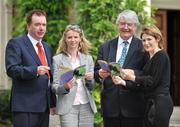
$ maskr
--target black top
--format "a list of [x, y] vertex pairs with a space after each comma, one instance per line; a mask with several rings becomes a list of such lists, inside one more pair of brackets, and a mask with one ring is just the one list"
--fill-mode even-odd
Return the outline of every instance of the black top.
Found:
[[136, 76], [135, 82], [137, 83], [127, 82], [126, 88], [131, 88], [139, 86], [145, 91], [145, 95], [148, 96], [155, 96], [159, 94], [167, 94], [169, 93], [170, 81], [170, 62], [169, 58], [167, 54], [164, 50], [160, 50], [155, 54], [154, 55], [146, 64], [143, 69], [143, 76]]

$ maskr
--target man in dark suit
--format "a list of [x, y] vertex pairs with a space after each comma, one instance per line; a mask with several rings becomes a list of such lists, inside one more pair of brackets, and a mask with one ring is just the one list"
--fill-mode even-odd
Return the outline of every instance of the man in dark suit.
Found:
[[115, 85], [112, 81], [112, 79], [109, 72], [105, 70], [101, 69], [97, 61], [98, 60], [104, 60], [108, 62], [118, 62], [124, 69], [129, 68], [133, 69], [136, 73], [140, 74], [143, 67], [147, 60], [147, 55], [143, 50], [143, 46], [141, 40], [134, 36], [136, 30], [139, 23], [138, 18], [135, 12], [131, 10], [126, 10], [121, 12], [118, 17], [116, 21], [117, 26], [119, 30], [119, 36], [101, 45], [99, 48], [97, 59], [95, 65], [95, 80], [102, 84], [101, 99], [101, 104], [104, 126], [105, 127], [143, 127], [144, 107], [144, 103], [143, 92], [138, 87], [133, 89], [135, 91], [130, 91], [121, 86]]
[[[49, 127], [49, 111], [54, 112], [55, 106], [56, 101], [55, 94], [53, 94], [51, 90], [52, 72], [52, 55], [53, 57], [52, 51], [50, 47], [47, 43], [42, 41], [46, 31], [46, 27], [47, 23], [46, 18], [46, 13], [41, 10], [33, 10], [28, 12], [26, 22], [27, 20], [27, 28], [28, 34], [22, 36], [10, 39], [7, 45], [6, 50], [6, 54], [5, 58], [6, 64], [7, 75], [11, 77], [12, 79], [11, 102], [11, 106], [13, 125], [15, 127]], [[38, 43], [40, 47], [36, 44]]]

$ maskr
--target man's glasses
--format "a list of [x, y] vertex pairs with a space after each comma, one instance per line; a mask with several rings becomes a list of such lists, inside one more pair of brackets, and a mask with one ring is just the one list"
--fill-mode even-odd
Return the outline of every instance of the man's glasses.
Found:
[[134, 23], [121, 22], [119, 24], [124, 27], [124, 26], [128, 25], [126, 26], [130, 27], [134, 26]]

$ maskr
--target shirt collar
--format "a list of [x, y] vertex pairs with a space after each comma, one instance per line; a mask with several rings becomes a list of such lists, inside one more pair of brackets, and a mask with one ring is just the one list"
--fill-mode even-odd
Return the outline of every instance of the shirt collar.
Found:
[[[77, 53], [77, 58], [79, 58], [81, 54], [81, 52], [79, 50]], [[71, 58], [71, 56], [68, 52], [64, 52], [67, 56]]]
[[42, 42], [40, 41], [42, 40], [38, 41], [35, 39], [28, 33], [27, 35], [33, 45], [35, 45], [39, 42]]
[[123, 40], [119, 35], [118, 40], [118, 45], [120, 45], [125, 41], [129, 42], [127, 43], [130, 44], [132, 40], [132, 37], [131, 37], [127, 40]]

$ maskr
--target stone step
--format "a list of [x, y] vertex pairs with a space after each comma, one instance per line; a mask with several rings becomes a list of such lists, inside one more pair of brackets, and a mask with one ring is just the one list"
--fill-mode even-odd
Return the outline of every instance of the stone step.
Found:
[[[170, 127], [180, 127], [180, 106], [175, 106], [173, 112], [173, 113], [170, 120]], [[50, 116], [50, 126], [48, 127], [60, 127], [59, 116], [57, 115], [53, 115], [55, 116]]]
[[52, 115], [54, 116], [50, 115], [50, 118], [49, 127], [60, 127], [60, 125], [59, 116], [57, 115]]
[[175, 106], [173, 112], [173, 113], [170, 120], [170, 127], [180, 127], [180, 107], [179, 106]]

